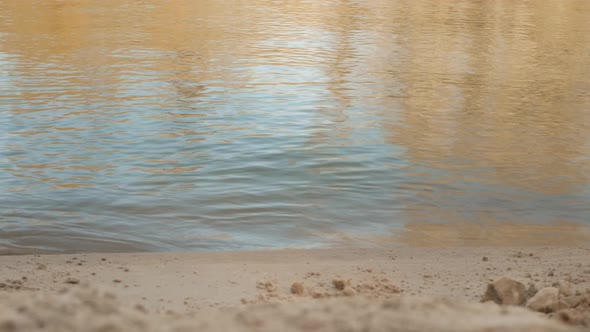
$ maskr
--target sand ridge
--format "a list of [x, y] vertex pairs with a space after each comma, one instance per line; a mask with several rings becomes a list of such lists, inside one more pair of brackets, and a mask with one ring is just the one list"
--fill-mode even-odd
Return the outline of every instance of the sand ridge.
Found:
[[563, 332], [580, 330], [545, 318], [522, 308], [498, 306], [494, 304], [467, 304], [459, 302], [410, 297], [399, 297], [386, 300], [373, 300], [362, 297], [309, 300], [293, 303], [264, 303], [189, 315], [153, 315], [141, 307], [127, 307], [121, 304], [113, 294], [83, 287], [56, 293], [41, 292], [0, 294], [0, 332], [27, 331], [48, 331], [53, 332], [86, 331], [90, 332], [107, 331], [228, 331], [439, 331], [532, 331]]

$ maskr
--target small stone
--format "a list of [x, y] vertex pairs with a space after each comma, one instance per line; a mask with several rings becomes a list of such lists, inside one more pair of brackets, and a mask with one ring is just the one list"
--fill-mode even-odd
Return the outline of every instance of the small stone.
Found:
[[114, 279], [113, 282], [116, 283], [120, 283], [123, 281], [119, 279]]
[[345, 288], [346, 284], [344, 280], [338, 280], [336, 279], [332, 281], [332, 282], [335, 288], [339, 290], [343, 290]]
[[488, 261], [489, 260], [488, 257], [484, 256], [483, 258], [482, 256], [482, 261]]
[[325, 295], [323, 293], [316, 291], [312, 291], [311, 294], [313, 298], [317, 299], [319, 298], [323, 298]]
[[553, 277], [554, 276], [554, 272], [552, 271], [551, 270], [548, 274], [548, 276]]
[[45, 264], [41, 263], [37, 263], [37, 270], [46, 270], [47, 268], [47, 266]]
[[357, 293], [356, 292], [352, 287], [348, 286], [346, 286], [343, 290], [343, 294], [346, 296], [353, 296]]
[[298, 282], [294, 282], [291, 287], [291, 293], [297, 295], [302, 295], [304, 291], [304, 287], [302, 283]]
[[79, 279], [71, 277], [70, 277], [65, 280], [65, 283], [70, 284], [78, 284], [80, 283]]
[[534, 311], [546, 313], [554, 312], [557, 310], [559, 301], [558, 302], [559, 290], [554, 287], [545, 287], [538, 291], [537, 294], [528, 300], [526, 306], [530, 309]]
[[273, 292], [277, 290], [277, 286], [272, 282], [269, 281], [264, 284], [264, 288], [265, 288], [267, 292]]
[[488, 285], [486, 292], [483, 297], [482, 302], [492, 301], [498, 304], [511, 305], [522, 305], [525, 301], [525, 295], [526, 289], [525, 285], [520, 282], [511, 279], [507, 277], [503, 277]]

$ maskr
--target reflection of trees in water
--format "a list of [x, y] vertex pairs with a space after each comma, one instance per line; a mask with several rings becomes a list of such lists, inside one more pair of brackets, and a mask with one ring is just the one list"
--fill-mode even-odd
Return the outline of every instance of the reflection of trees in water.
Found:
[[[415, 221], [479, 221], [516, 220], [520, 211], [533, 208], [527, 200], [536, 200], [543, 195], [576, 195], [588, 188], [590, 165], [586, 157], [589, 152], [588, 108], [590, 100], [585, 92], [590, 85], [590, 69], [587, 55], [590, 50], [588, 35], [580, 32], [590, 30], [590, 23], [582, 19], [589, 10], [587, 2], [573, 1], [568, 3], [554, 2], [511, 3], [507, 2], [464, 2], [458, 3], [414, 2], [406, 7], [410, 18], [401, 24], [398, 33], [404, 37], [402, 44], [410, 54], [401, 66], [391, 71], [391, 80], [397, 80], [405, 87], [399, 122], [386, 120], [390, 143], [408, 148], [406, 154], [411, 162], [412, 180], [422, 177], [424, 184], [408, 183], [407, 186], [423, 186], [422, 199], [413, 207], [408, 207], [409, 219]], [[553, 210], [549, 220], [567, 219], [567, 213]], [[571, 201], [579, 206], [583, 203], [579, 195]], [[537, 206], [542, 210], [551, 211], [551, 206]]]
[[[560, 55], [566, 49], [588, 49], [587, 43], [567, 36], [580, 36], [574, 32], [580, 25], [557, 27], [534, 21], [526, 13], [535, 12], [535, 7], [518, 8], [514, 17], [489, 14], [493, 9], [468, 8], [448, 14], [453, 18], [430, 15], [425, 11], [419, 11], [422, 20], [408, 20], [424, 27], [422, 31], [414, 25], [405, 27], [402, 34], [408, 35], [405, 46], [411, 49], [411, 56], [406, 59], [405, 70], [398, 73], [406, 88], [402, 125], [391, 127], [391, 142], [410, 147], [408, 154], [419, 162], [425, 162], [436, 168], [446, 169], [446, 164], [436, 164], [437, 159], [445, 161], [448, 154], [459, 156], [482, 167], [497, 167], [497, 180], [511, 182], [515, 185], [541, 190], [544, 185], [556, 181], [557, 173], [567, 173], [573, 180], [561, 183], [568, 187], [583, 180], [583, 167], [569, 167], [569, 163], [588, 152], [584, 142], [588, 135], [583, 126], [588, 99], [576, 92], [576, 84], [587, 84], [588, 71], [586, 50]], [[537, 184], [525, 182], [521, 183], [511, 174], [512, 170], [525, 173], [531, 172], [540, 178]], [[562, 29], [561, 33], [554, 36], [555, 42], [546, 41], [541, 47], [533, 38], [555, 28]], [[420, 34], [429, 28], [436, 29], [438, 41], [435, 55], [427, 51], [432, 36]], [[496, 27], [511, 26], [516, 26], [511, 33], [505, 32], [499, 35]], [[460, 22], [459, 27], [445, 24], [454, 20]], [[460, 28], [463, 34], [447, 33]], [[446, 12], [435, 7], [435, 13]], [[549, 189], [559, 190], [560, 185]]]

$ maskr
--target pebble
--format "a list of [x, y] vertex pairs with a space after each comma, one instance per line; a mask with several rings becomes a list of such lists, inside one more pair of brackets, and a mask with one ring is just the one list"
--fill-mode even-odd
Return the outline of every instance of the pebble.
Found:
[[356, 292], [352, 287], [348, 286], [346, 286], [343, 290], [343, 294], [346, 296], [353, 296], [357, 293]]
[[530, 309], [538, 312], [549, 313], [557, 311], [559, 302], [559, 289], [552, 287], [546, 287], [541, 289], [532, 297], [528, 300], [526, 306]]
[[526, 288], [524, 284], [507, 277], [503, 277], [488, 285], [486, 292], [483, 297], [482, 302], [492, 301], [498, 304], [511, 305], [519, 305], [525, 303], [525, 296]]
[[76, 278], [70, 277], [65, 280], [65, 283], [70, 284], [79, 284], [80, 282], [80, 280]]
[[338, 280], [336, 279], [332, 281], [332, 282], [335, 288], [339, 290], [344, 290], [346, 284], [344, 280]]
[[304, 291], [304, 287], [302, 283], [298, 282], [296, 282], [292, 284], [291, 289], [291, 293], [297, 295], [302, 295]]

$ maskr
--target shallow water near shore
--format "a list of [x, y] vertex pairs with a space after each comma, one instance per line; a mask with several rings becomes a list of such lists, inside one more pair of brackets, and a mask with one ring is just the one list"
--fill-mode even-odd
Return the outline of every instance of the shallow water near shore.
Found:
[[590, 222], [590, 6], [589, 0], [509, 1], [364, 1], [174, 0], [168, 1], [0, 0], [0, 252], [95, 252], [197, 250], [233, 250], [293, 247], [320, 247], [370, 238], [403, 244], [433, 245], [524, 244], [569, 244], [581, 241]]

